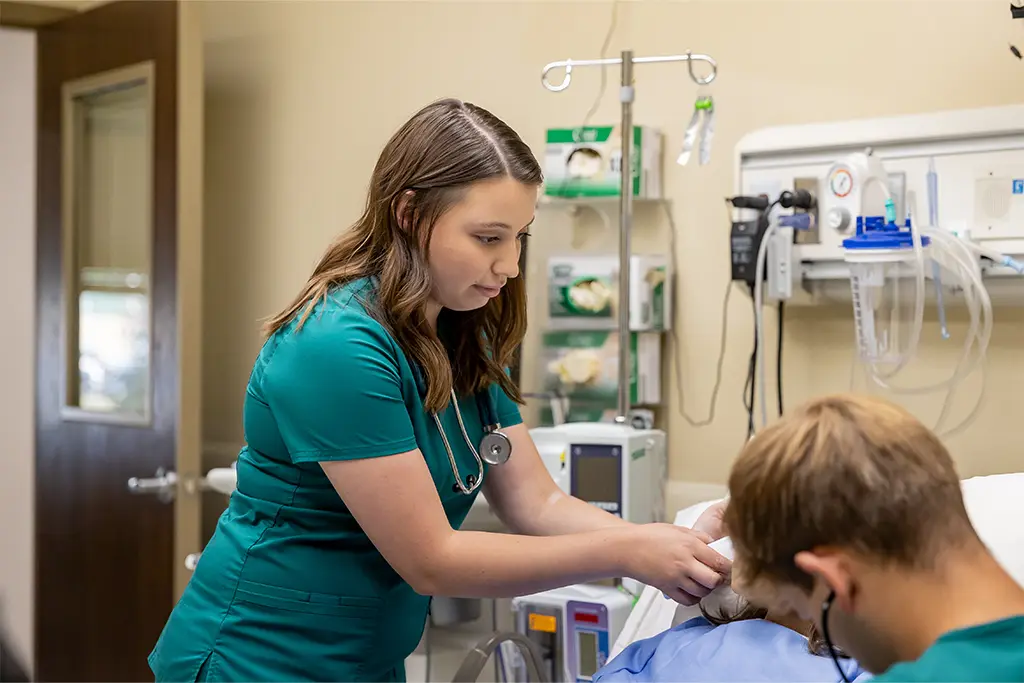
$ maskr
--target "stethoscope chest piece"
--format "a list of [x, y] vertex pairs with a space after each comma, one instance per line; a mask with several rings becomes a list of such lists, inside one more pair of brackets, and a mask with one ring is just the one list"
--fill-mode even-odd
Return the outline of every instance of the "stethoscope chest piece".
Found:
[[480, 443], [479, 453], [483, 461], [492, 466], [502, 465], [509, 460], [512, 450], [512, 446], [508, 437], [503, 433], [496, 430], [486, 432]]
[[[468, 495], [477, 490], [483, 483], [485, 463], [492, 466], [503, 464], [509, 460], [512, 453], [512, 444], [508, 436], [500, 431], [501, 426], [497, 419], [495, 402], [487, 390], [477, 392], [476, 397], [478, 409], [485, 432], [479, 443], [479, 450], [475, 447], [468, 434], [454, 389], [450, 393], [451, 400], [463, 439], [471, 452], [477, 465], [477, 474], [467, 476], [466, 483], [463, 483], [452, 447], [438, 413], [433, 413], [432, 417], [443, 443], [455, 481], [454, 490]], [[414, 370], [421, 398], [426, 395], [426, 388], [421, 371], [417, 366]]]

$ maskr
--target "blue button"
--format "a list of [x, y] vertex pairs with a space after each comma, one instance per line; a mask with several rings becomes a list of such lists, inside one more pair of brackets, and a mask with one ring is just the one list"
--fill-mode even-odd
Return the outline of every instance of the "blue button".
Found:
[[1013, 194], [1024, 194], [1024, 179], [1014, 179], [1013, 182], [1013, 188], [1012, 190]]

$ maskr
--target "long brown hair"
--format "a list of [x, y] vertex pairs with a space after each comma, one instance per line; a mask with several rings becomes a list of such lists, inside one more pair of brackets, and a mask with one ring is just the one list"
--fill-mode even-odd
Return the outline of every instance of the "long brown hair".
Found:
[[[530, 149], [508, 125], [481, 107], [454, 99], [443, 99], [424, 107], [403, 125], [384, 147], [371, 177], [365, 209], [361, 217], [328, 247], [303, 289], [284, 310], [267, 321], [264, 331], [270, 336], [298, 316], [297, 329], [301, 327], [319, 300], [323, 301], [333, 287], [359, 278], [374, 277], [377, 287], [367, 310], [393, 335], [412, 361], [422, 366], [427, 382], [426, 409], [437, 412], [447, 406], [451, 389], [466, 396], [497, 382], [511, 399], [522, 404], [521, 394], [503, 369], [509, 365], [526, 332], [526, 290], [521, 277], [509, 279], [499, 295], [479, 309], [462, 312], [442, 310], [435, 335], [424, 313], [432, 287], [428, 266], [429, 242], [436, 220], [459, 201], [472, 183], [505, 176], [536, 187], [544, 181], [541, 169]], [[399, 200], [405, 198], [401, 217], [399, 221]]]
[[[714, 626], [720, 626], [732, 622], [756, 619], [767, 619], [769, 610], [754, 605], [745, 601], [741, 601], [734, 611], [727, 611], [725, 607], [720, 607], [718, 612], [713, 614], [706, 609], [703, 603], [698, 604], [703, 617]], [[829, 656], [828, 645], [821, 634], [813, 623], [809, 623], [806, 631], [802, 633], [808, 640], [808, 649], [810, 653], [820, 656]], [[846, 654], [836, 647], [837, 657], [848, 658]]]

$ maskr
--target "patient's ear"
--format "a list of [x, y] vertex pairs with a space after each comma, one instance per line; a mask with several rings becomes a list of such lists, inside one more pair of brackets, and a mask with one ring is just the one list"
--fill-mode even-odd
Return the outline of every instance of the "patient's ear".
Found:
[[815, 588], [812, 592], [812, 600], [823, 601], [830, 590], [835, 592], [837, 605], [846, 612], [852, 612], [855, 588], [849, 560], [844, 553], [822, 550], [798, 552], [793, 558], [797, 567], [815, 579]]

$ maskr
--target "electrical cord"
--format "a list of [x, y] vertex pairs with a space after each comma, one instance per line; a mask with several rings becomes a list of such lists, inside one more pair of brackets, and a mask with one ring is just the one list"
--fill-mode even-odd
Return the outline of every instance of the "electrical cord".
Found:
[[[748, 362], [748, 370], [744, 386], [742, 399], [744, 408], [748, 416], [747, 439], [752, 438], [754, 431], [753, 410], [755, 371], [757, 347], [757, 336], [755, 332], [754, 339], [754, 346]], [[724, 205], [727, 215], [727, 221], [731, 225], [733, 220], [732, 207], [745, 208], [756, 208], [746, 203], [738, 203], [735, 198], [727, 198]], [[749, 291], [753, 302], [753, 287], [748, 285]]]
[[723, 373], [725, 353], [727, 346], [728, 314], [729, 303], [733, 289], [731, 280], [727, 283], [722, 308], [722, 323], [720, 335], [720, 345], [718, 359], [716, 363], [716, 378], [711, 397], [707, 418], [700, 420], [693, 418], [686, 412], [685, 403], [685, 393], [682, 387], [682, 364], [678, 352], [678, 340], [673, 329], [669, 335], [672, 346], [672, 361], [674, 365], [677, 386], [678, 410], [681, 416], [693, 427], [701, 427], [708, 426], [713, 423], [716, 413], [717, 398], [721, 387]]
[[[748, 364], [748, 372], [745, 384], [743, 403], [748, 415], [748, 431], [747, 435], [748, 439], [752, 437], [755, 431], [754, 418], [754, 407], [756, 387], [756, 373], [758, 346], [759, 340], [755, 329], [753, 346]], [[751, 285], [751, 300], [754, 302], [753, 292], [753, 288]], [[757, 312], [756, 303], [753, 304], [755, 317]]]
[[[598, 109], [604, 96], [607, 85], [607, 65], [602, 64], [600, 70], [600, 83], [597, 95], [583, 119], [582, 123], [574, 130], [574, 138], [582, 134], [582, 130], [587, 127], [591, 119]], [[617, 15], [619, 0], [613, 0], [611, 10], [611, 19], [603, 41], [599, 58], [604, 59], [617, 25]], [[570, 177], [568, 173], [562, 181], [562, 187], [570, 182]], [[603, 220], [607, 221], [606, 217], [603, 212], [599, 212]], [[629, 139], [624, 134], [623, 139]]]
[[[761, 232], [755, 265], [755, 275], [752, 289], [755, 329], [755, 339], [751, 373], [751, 392], [748, 417], [748, 432], [751, 437], [756, 430], [753, 417], [755, 405], [760, 404], [762, 428], [767, 425], [767, 405], [763, 359], [764, 339], [763, 292], [765, 276], [765, 263], [768, 246], [778, 227], [771, 221], [771, 213], [775, 206], [780, 203], [782, 196], [780, 198], [775, 200], [765, 209], [759, 218], [767, 227]], [[756, 378], [760, 373], [761, 379], [759, 388]]]
[[[671, 356], [675, 371], [678, 406], [678, 412], [690, 425], [696, 428], [708, 426], [714, 422], [718, 395], [721, 387], [727, 342], [728, 320], [728, 308], [733, 288], [731, 277], [726, 285], [726, 289], [723, 298], [719, 354], [716, 365], [716, 378], [711, 397], [707, 418], [700, 420], [693, 418], [686, 412], [682, 378], [682, 365], [679, 352], [675, 324], [669, 334], [671, 344]], [[676, 240], [677, 236], [676, 224], [669, 205], [663, 201], [662, 206], [669, 224], [670, 234], [669, 248], [673, 274], [671, 285], [674, 293], [673, 300], [678, 301], [678, 277]]]
[[[607, 65], [601, 65], [601, 74], [599, 90], [597, 95], [586, 115], [580, 128], [585, 128], [599, 107], [607, 85]], [[611, 10], [611, 18], [610, 23], [601, 47], [600, 58], [604, 59], [617, 25], [617, 13], [619, 0], [613, 0]]]
[[784, 302], [780, 300], [778, 304], [777, 343], [777, 398], [778, 416], [782, 418], [783, 412], [782, 368], [783, 350], [783, 342], [784, 336], [783, 332], [784, 310]]

